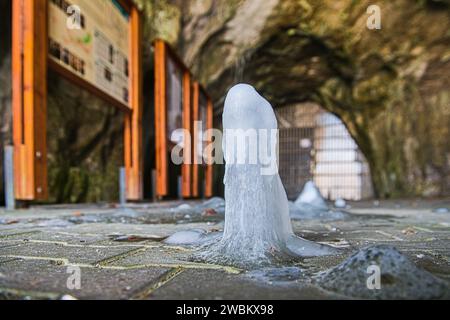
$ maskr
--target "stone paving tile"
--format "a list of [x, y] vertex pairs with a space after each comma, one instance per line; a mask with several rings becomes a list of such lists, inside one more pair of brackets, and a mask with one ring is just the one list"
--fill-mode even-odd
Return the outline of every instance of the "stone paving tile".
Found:
[[122, 259], [116, 261], [110, 264], [112, 265], [123, 266], [148, 265], [171, 265], [192, 264], [188, 259], [190, 252], [182, 250], [178, 250], [174, 248], [162, 246], [152, 248], [148, 248], [136, 254], [127, 256]]
[[0, 238], [0, 244], [7, 242], [33, 241], [64, 242], [70, 244], [92, 244], [108, 238], [102, 235], [77, 234], [60, 231], [46, 232], [48, 231], [38, 231], [33, 233], [22, 233], [11, 235], [6, 238]]
[[16, 246], [0, 248], [0, 256], [8, 256], [33, 257], [43, 259], [49, 258], [52, 259], [68, 259], [70, 263], [91, 264], [119, 255], [132, 251], [134, 249], [127, 247], [105, 247], [101, 248], [95, 247], [90, 247], [85, 245], [75, 246], [67, 246], [59, 244], [49, 243], [42, 243], [22, 242]]
[[11, 298], [18, 299], [22, 299], [26, 297], [35, 298], [45, 298], [56, 299], [65, 294], [67, 294], [79, 299], [125, 299], [130, 298], [156, 283], [157, 283], [159, 278], [164, 276], [170, 270], [165, 268], [146, 268], [126, 270], [119, 270], [99, 268], [80, 268], [81, 272], [81, 290], [71, 290], [67, 288], [68, 279], [73, 273], [68, 271], [67, 266], [59, 266], [47, 261], [29, 260], [25, 261], [21, 260], [0, 264], [0, 299]]
[[206, 223], [175, 224], [140, 224], [104, 223], [88, 223], [86, 224], [81, 224], [66, 228], [65, 231], [69, 233], [105, 235], [105, 236], [112, 235], [131, 235], [144, 236], [166, 237], [178, 231], [199, 228], [207, 229], [214, 228]]
[[10, 258], [4, 257], [0, 257], [0, 264], [12, 261], [17, 260], [16, 258]]
[[201, 300], [210, 299], [255, 299], [260, 300], [295, 299], [328, 299], [343, 298], [333, 294], [322, 290], [314, 286], [297, 284], [288, 286], [272, 285], [265, 284], [250, 280], [241, 275], [232, 275], [221, 271], [211, 270], [185, 270], [170, 281], [151, 293], [147, 298], [152, 299], [197, 299]]
[[18, 235], [23, 235], [35, 233], [39, 232], [40, 231], [36, 228], [30, 228], [22, 227], [24, 228], [19, 228], [16, 226], [5, 227], [3, 226], [0, 230], [0, 239], [3, 239]]

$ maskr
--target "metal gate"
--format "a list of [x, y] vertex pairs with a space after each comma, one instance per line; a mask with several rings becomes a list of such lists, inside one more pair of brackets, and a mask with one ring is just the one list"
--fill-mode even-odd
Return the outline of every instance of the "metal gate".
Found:
[[372, 197], [372, 192], [369, 168], [365, 159], [355, 142], [340, 119], [334, 115], [323, 110], [320, 106], [310, 103], [297, 105], [280, 108], [276, 110], [280, 130], [279, 135], [279, 172], [289, 198], [294, 200], [301, 191], [306, 181], [313, 180], [321, 192], [323, 196], [331, 200], [342, 198], [350, 200], [359, 200]]

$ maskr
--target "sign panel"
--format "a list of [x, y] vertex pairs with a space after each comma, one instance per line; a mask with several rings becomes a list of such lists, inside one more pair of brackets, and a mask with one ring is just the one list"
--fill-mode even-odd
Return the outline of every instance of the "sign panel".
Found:
[[48, 32], [49, 42], [49, 53], [50, 59], [72, 74], [82, 79], [126, 106], [130, 108], [130, 60], [129, 56], [130, 40], [130, 16], [116, 0], [103, 0], [99, 1], [85, 0], [49, 0]]

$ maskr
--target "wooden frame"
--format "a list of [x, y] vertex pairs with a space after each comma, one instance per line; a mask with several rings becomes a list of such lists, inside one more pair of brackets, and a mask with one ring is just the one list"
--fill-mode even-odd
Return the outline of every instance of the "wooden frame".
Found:
[[[206, 126], [203, 130], [208, 130], [213, 128], [213, 107], [212, 100], [198, 82], [195, 81], [193, 91], [194, 98], [193, 111], [193, 122], [200, 120], [200, 94], [202, 94], [206, 97], [207, 101], [206, 110]], [[212, 197], [213, 193], [213, 165], [209, 162], [211, 162], [209, 158], [207, 163], [205, 167], [205, 188], [204, 197]], [[199, 166], [204, 164], [200, 164], [194, 161], [193, 165], [192, 182], [192, 197], [199, 197]], [[198, 145], [198, 139], [197, 135], [198, 129], [194, 123], [193, 128], [193, 153], [196, 158], [196, 152]], [[212, 142], [212, 138], [209, 134], [207, 142]], [[203, 163], [203, 156], [201, 160]], [[210, 154], [209, 157], [213, 157]]]
[[[191, 196], [191, 169], [189, 164], [192, 158], [191, 147], [191, 139], [184, 139], [183, 161], [182, 170], [182, 196], [186, 198]], [[189, 132], [191, 132], [191, 75], [185, 69], [183, 77], [183, 128]]]
[[47, 86], [47, 12], [48, 1], [16, 0], [13, 3], [13, 9], [12, 80], [13, 123], [14, 163], [15, 197], [20, 200], [45, 200], [48, 196], [47, 177], [46, 140]]
[[143, 199], [143, 177], [142, 132], [143, 99], [142, 92], [142, 49], [141, 45], [142, 41], [142, 24], [140, 14], [137, 8], [129, 0], [128, 2], [130, 9], [131, 38], [130, 42], [131, 88], [131, 104], [132, 110], [131, 114], [125, 114], [124, 145], [126, 176], [126, 185], [127, 199], [136, 201]]
[[13, 96], [13, 137], [15, 150], [14, 154], [15, 194], [17, 199], [26, 201], [39, 200], [44, 200], [48, 198], [47, 174], [47, 132], [46, 128], [47, 100], [47, 68], [50, 67], [64, 77], [124, 111], [125, 115], [124, 140], [124, 158], [127, 175], [127, 200], [142, 200], [142, 131], [142, 85], [141, 56], [141, 28], [140, 13], [130, 0], [119, 0], [120, 4], [130, 13], [130, 53], [131, 109], [127, 106], [82, 79], [77, 77], [50, 59], [48, 55], [48, 0], [14, 0], [13, 5], [13, 42], [12, 46]]
[[192, 150], [193, 157], [194, 159], [192, 167], [192, 197], [199, 197], [199, 165], [196, 160], [198, 156], [197, 153], [198, 143], [198, 139], [197, 135], [199, 130], [195, 124], [199, 119], [200, 109], [199, 105], [200, 93], [200, 87], [198, 82], [195, 82], [193, 86], [193, 102], [194, 100], [192, 113], [193, 129], [193, 134], [191, 135], [193, 140]]
[[[168, 179], [168, 153], [167, 144], [168, 140], [167, 133], [167, 78], [166, 69], [168, 56], [179, 66], [182, 71], [182, 122], [183, 128], [191, 133], [191, 76], [188, 70], [177, 56], [163, 40], [158, 39], [154, 42], [155, 62], [155, 119], [156, 161], [156, 195], [160, 198], [167, 196], [169, 192]], [[184, 141], [186, 145], [183, 154], [184, 160], [182, 166], [182, 195], [185, 199], [191, 196], [191, 167], [189, 163], [191, 162], [191, 152], [185, 152], [191, 150], [190, 139], [185, 138]]]
[[[213, 173], [212, 154], [207, 155], [210, 157], [206, 166], [205, 181], [205, 197], [209, 198], [213, 196]], [[207, 114], [207, 129], [209, 130], [214, 128], [213, 121], [213, 104], [211, 99], [208, 95]], [[208, 134], [208, 140], [207, 138], [208, 143], [212, 143], [212, 138], [211, 134]]]

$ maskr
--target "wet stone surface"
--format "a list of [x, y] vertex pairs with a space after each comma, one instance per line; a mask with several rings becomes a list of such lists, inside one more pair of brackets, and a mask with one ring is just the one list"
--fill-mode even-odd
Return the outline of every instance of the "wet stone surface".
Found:
[[[80, 299], [343, 299], [363, 298], [368, 299], [450, 299], [450, 215], [440, 208], [450, 208], [450, 201], [424, 202], [417, 201], [348, 203], [343, 216], [328, 217], [325, 210], [319, 215], [307, 212], [302, 214], [306, 219], [292, 219], [294, 233], [306, 239], [339, 248], [337, 255], [298, 259], [282, 266], [265, 267], [258, 270], [244, 270], [231, 266], [204, 263], [191, 259], [196, 247], [171, 244], [167, 239], [177, 232], [181, 235], [209, 235], [223, 230], [224, 205], [222, 199], [214, 199], [206, 203], [194, 201], [131, 205], [125, 208], [109, 206], [78, 206], [38, 207], [10, 212], [0, 209], [0, 299], [60, 299], [65, 295]], [[380, 289], [367, 288], [368, 278], [374, 274], [369, 266], [379, 266], [380, 276]], [[80, 269], [80, 289], [69, 289], [68, 282], [72, 266]]]

